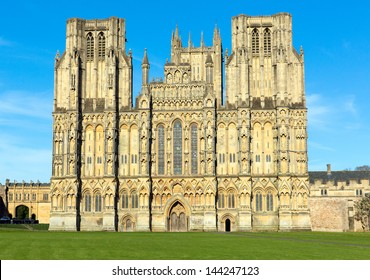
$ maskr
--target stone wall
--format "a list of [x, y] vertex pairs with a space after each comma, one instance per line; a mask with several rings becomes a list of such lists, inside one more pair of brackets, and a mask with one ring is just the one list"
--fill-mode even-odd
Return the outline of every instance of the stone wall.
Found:
[[347, 197], [311, 197], [309, 201], [310, 208], [311, 218], [312, 231], [362, 231], [361, 223], [353, 219], [354, 213], [354, 200]]

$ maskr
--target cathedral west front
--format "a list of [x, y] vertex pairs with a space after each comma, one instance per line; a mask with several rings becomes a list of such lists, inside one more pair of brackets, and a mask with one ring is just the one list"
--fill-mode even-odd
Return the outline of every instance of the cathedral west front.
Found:
[[74, 18], [67, 20], [66, 52], [57, 55], [55, 63], [55, 84], [53, 118], [53, 150], [51, 188], [50, 230], [143, 231], [240, 231], [263, 230], [311, 230], [311, 223], [308, 203], [309, 191], [307, 148], [307, 113], [304, 82], [304, 50], [295, 51], [292, 42], [292, 18], [287, 12], [268, 16], [252, 16], [240, 15], [232, 18], [232, 46], [230, 50], [223, 51], [219, 28], [214, 29], [212, 46], [206, 46], [202, 40], [196, 48], [189, 38], [186, 46], [181, 38], [177, 26], [172, 35], [170, 60], [165, 63], [163, 79], [149, 82], [150, 60], [146, 49], [143, 54], [141, 91], [133, 107], [133, 54], [126, 49], [126, 33], [125, 20], [113, 17], [105, 20], [86, 20]]

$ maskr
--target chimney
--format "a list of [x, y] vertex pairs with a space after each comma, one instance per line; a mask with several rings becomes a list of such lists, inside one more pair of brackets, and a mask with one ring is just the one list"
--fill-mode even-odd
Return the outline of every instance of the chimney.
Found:
[[331, 176], [331, 164], [327, 164], [327, 175], [330, 176]]

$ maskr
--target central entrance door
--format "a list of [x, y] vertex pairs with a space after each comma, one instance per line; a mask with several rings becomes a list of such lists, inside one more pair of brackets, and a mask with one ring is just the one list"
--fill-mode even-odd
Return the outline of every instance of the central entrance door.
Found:
[[187, 224], [185, 210], [184, 206], [179, 202], [176, 202], [171, 209], [169, 216], [169, 230], [172, 232], [183, 232], [187, 231]]

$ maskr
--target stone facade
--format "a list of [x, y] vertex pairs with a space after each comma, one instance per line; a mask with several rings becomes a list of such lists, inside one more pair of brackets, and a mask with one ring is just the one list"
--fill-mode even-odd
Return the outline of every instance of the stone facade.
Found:
[[309, 204], [311, 215], [312, 230], [317, 231], [362, 231], [361, 223], [354, 219], [355, 210], [354, 203], [365, 195], [365, 193], [370, 193], [370, 171], [332, 171], [329, 164], [326, 172], [309, 172], [310, 182], [310, 193]]
[[5, 186], [0, 184], [0, 193], [3, 193], [2, 197], [6, 211], [4, 211], [4, 215], [9, 216], [16, 218], [17, 216], [17, 209], [20, 207], [24, 207], [28, 209], [28, 213], [27, 218], [32, 218], [39, 221], [39, 223], [49, 223], [50, 219], [50, 183], [30, 182], [10, 182], [10, 180], [6, 180]]
[[[363, 231], [362, 227], [360, 222], [354, 220], [354, 203], [363, 197], [366, 193], [370, 193], [370, 171], [331, 171], [329, 167], [327, 172], [323, 171], [313, 171], [309, 172], [310, 184], [310, 195], [308, 201], [310, 211], [311, 231]], [[8, 179], [5, 185], [0, 184], [0, 196], [4, 204], [0, 216], [11, 215], [16, 218], [16, 210], [18, 206], [27, 206], [30, 210], [29, 217], [34, 214], [41, 223], [49, 223], [50, 217], [50, 200], [48, 197], [50, 190], [50, 184], [42, 183], [15, 183], [10, 183]], [[179, 215], [184, 209], [178, 203], [172, 210]], [[5, 203], [9, 205], [9, 210], [5, 207]], [[226, 228], [225, 222], [220, 227]]]
[[[307, 165], [307, 113], [304, 88], [304, 57], [302, 48], [299, 53], [292, 46], [292, 20], [289, 14], [282, 13], [271, 16], [253, 17], [242, 15], [232, 18], [232, 50], [223, 52], [220, 31], [215, 27], [212, 46], [206, 46], [202, 40], [199, 47], [194, 47], [191, 40], [184, 46], [177, 27], [172, 35], [170, 60], [164, 66], [164, 79], [149, 82], [149, 59], [145, 50], [142, 65], [142, 89], [133, 107], [132, 102], [132, 54], [125, 47], [125, 20], [116, 18], [98, 20], [68, 19], [66, 49], [62, 56], [57, 55], [55, 65], [55, 88], [53, 118], [53, 164], [52, 168], [50, 230], [176, 231], [311, 230], [308, 202], [309, 189]], [[223, 87], [226, 97], [223, 101]]]

